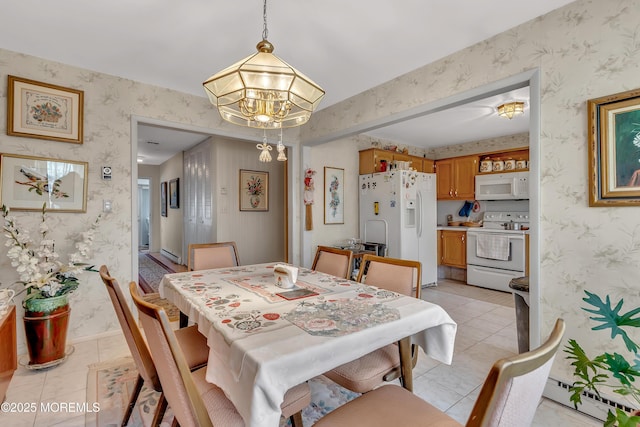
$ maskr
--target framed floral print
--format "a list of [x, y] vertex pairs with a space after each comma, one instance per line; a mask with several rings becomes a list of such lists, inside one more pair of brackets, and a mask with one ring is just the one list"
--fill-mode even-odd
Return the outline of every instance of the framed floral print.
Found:
[[589, 153], [589, 206], [640, 206], [640, 89], [636, 89], [587, 101], [588, 113]]
[[27, 137], [82, 144], [83, 140], [83, 91], [72, 89], [8, 75], [7, 134], [11, 136]]
[[1, 154], [0, 197], [0, 203], [5, 205], [14, 210], [26, 210], [41, 211], [45, 203], [47, 210], [65, 212], [86, 212], [88, 166], [87, 162], [60, 160], [8, 154]]
[[324, 224], [344, 224], [344, 169], [329, 167], [324, 167]]
[[265, 171], [241, 170], [239, 178], [239, 207], [240, 211], [268, 211], [269, 197], [268, 177], [269, 173]]
[[168, 187], [169, 207], [172, 209], [179, 209], [179, 178], [170, 179]]
[[163, 181], [160, 188], [161, 190], [161, 216], [165, 217], [169, 216], [167, 214], [167, 182]]

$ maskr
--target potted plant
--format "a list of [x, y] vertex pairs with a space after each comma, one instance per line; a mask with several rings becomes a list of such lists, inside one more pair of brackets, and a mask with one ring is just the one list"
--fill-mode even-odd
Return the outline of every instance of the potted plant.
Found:
[[67, 263], [63, 263], [55, 249], [55, 242], [47, 237], [50, 229], [46, 221], [46, 203], [42, 209], [39, 229], [40, 241], [37, 243], [32, 239], [28, 230], [21, 229], [7, 207], [3, 205], [1, 209], [4, 220], [3, 228], [9, 249], [7, 255], [11, 260], [11, 266], [15, 267], [20, 279], [17, 283], [22, 284], [27, 295], [22, 302], [25, 311], [24, 322], [30, 365], [41, 366], [49, 366], [65, 358], [66, 338], [70, 310], [68, 302], [69, 294], [79, 286], [77, 275], [83, 271], [97, 271], [84, 262], [88, 257], [100, 216], [96, 220], [86, 232], [82, 233], [80, 241], [75, 244], [76, 252], [69, 255]]
[[[591, 330], [609, 330], [612, 338], [620, 337], [629, 353], [625, 356], [615, 352], [611, 353], [606, 351], [591, 358], [574, 339], [570, 339], [564, 350], [574, 369], [573, 375], [577, 378], [570, 388], [571, 400], [576, 408], [582, 403], [581, 396], [584, 391], [592, 392], [601, 397], [601, 390], [608, 389], [632, 402], [636, 407], [640, 409], [640, 390], [635, 382], [640, 375], [640, 357], [638, 353], [639, 346], [631, 337], [632, 328], [640, 328], [640, 306], [621, 314], [624, 302], [622, 298], [613, 306], [610, 297], [606, 296], [604, 301], [597, 295], [585, 290], [586, 297], [582, 299], [590, 306], [581, 308], [586, 312], [594, 314], [589, 318], [599, 324]], [[617, 408], [615, 413], [609, 410], [604, 426], [633, 427], [640, 425], [640, 416], [635, 412], [629, 413]]]

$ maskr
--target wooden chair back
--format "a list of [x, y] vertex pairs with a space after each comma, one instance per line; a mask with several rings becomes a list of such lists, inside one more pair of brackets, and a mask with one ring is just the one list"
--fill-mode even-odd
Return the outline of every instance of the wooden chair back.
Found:
[[139, 310], [140, 320], [146, 335], [148, 344], [158, 370], [158, 374], [163, 387], [165, 396], [174, 413], [175, 419], [181, 427], [197, 426], [208, 427], [212, 425], [207, 409], [196, 386], [186, 359], [171, 327], [170, 322], [163, 308], [144, 301], [140, 296], [135, 282], [130, 282], [130, 290], [134, 303]]
[[565, 325], [563, 319], [557, 319], [554, 327], [546, 342], [536, 349], [508, 358], [498, 360], [491, 369], [486, 379], [466, 424], [467, 427], [504, 427], [520, 425], [531, 425], [537, 408], [537, 404], [543, 393], [556, 353], [561, 342], [565, 329]]
[[[466, 423], [466, 427], [515, 427], [531, 425], [565, 329], [564, 320], [558, 319], [547, 341], [537, 349], [495, 362], [488, 375]], [[341, 406], [318, 420], [315, 427], [350, 427], [356, 425], [365, 425], [369, 427], [386, 427], [390, 425], [413, 426], [463, 427], [464, 426], [441, 410], [407, 390], [396, 385], [383, 385]]]
[[357, 280], [360, 282], [389, 290], [409, 296], [421, 297], [421, 263], [417, 261], [408, 260], [386, 257], [382, 257], [371, 254], [365, 254], [362, 260]]
[[190, 244], [188, 247], [188, 267], [189, 271], [240, 266], [237, 248], [235, 242], [231, 241], [229, 242], [203, 243], [197, 244]]
[[100, 276], [106, 287], [110, 298], [116, 313], [128, 346], [136, 364], [139, 373], [150, 386], [151, 384], [156, 391], [162, 391], [157, 372], [147, 345], [132, 313], [128, 306], [127, 301], [116, 279], [111, 277], [107, 267], [103, 264], [99, 270]]
[[350, 280], [352, 268], [353, 253], [351, 250], [335, 248], [326, 246], [318, 246], [311, 269], [317, 271], [343, 278]]

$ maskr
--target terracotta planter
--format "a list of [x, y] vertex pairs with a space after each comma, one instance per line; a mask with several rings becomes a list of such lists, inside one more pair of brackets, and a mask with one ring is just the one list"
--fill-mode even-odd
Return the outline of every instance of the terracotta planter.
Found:
[[[40, 365], [49, 364], [64, 358], [66, 349], [66, 340], [68, 328], [70, 311], [66, 294], [55, 301], [41, 300], [46, 303], [43, 307], [29, 303], [23, 319], [29, 356], [29, 365]], [[40, 309], [43, 311], [31, 311], [28, 309]]]

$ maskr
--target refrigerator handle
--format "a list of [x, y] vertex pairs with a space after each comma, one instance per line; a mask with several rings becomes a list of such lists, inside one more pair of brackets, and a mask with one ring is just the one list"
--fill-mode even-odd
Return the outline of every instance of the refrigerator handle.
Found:
[[423, 212], [422, 211], [423, 207], [422, 200], [422, 195], [420, 191], [417, 191], [417, 216], [416, 221], [418, 225], [416, 229], [417, 234], [417, 238], [422, 236], [422, 216]]

